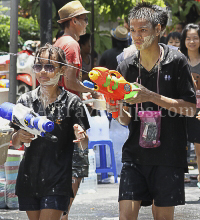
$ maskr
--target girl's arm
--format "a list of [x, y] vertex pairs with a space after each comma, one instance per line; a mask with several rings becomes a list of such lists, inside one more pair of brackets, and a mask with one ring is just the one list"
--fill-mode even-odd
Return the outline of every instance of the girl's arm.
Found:
[[74, 133], [76, 138], [77, 139], [72, 142], [77, 143], [78, 143], [78, 147], [82, 150], [85, 150], [88, 146], [88, 137], [86, 133], [80, 125], [76, 124], [75, 123], [73, 127], [74, 129]]

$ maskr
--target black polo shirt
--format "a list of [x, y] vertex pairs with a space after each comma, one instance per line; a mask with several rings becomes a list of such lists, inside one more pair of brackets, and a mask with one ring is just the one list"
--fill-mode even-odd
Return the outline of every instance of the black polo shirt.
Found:
[[58, 137], [58, 142], [55, 143], [39, 136], [38, 138], [32, 141], [30, 147], [26, 148], [23, 160], [21, 162], [19, 169], [16, 186], [16, 195], [24, 197], [31, 196], [40, 197], [50, 195], [72, 195], [72, 158], [74, 146], [73, 141], [75, 138], [73, 127], [76, 123], [82, 126], [84, 130], [88, 130], [89, 125], [83, 104], [78, 96], [67, 91], [63, 87], [60, 95], [59, 95], [54, 103], [48, 105], [46, 109], [44, 109], [39, 97], [40, 87], [32, 91], [22, 95], [19, 99], [18, 102], [32, 109], [41, 116], [46, 115], [48, 119], [52, 120], [54, 123], [54, 129], [51, 133]]
[[[186, 131], [186, 117], [182, 115], [177, 114], [165, 109], [161, 109], [162, 113], [161, 124], [161, 133], [160, 137], [161, 145], [156, 148], [143, 148], [139, 146], [140, 126], [140, 120], [137, 115], [136, 109], [136, 105], [131, 105], [130, 107], [132, 118], [129, 126], [130, 133], [128, 138], [123, 147], [122, 158], [122, 162], [129, 161], [144, 165], [158, 165], [179, 167], [183, 167], [187, 168], [187, 157], [186, 146], [187, 142]], [[179, 52], [169, 48], [165, 44], [160, 44], [164, 49], [164, 56], [161, 62], [160, 61], [159, 86], [160, 94], [173, 99], [182, 99], [188, 102], [196, 103], [195, 93], [189, 67], [185, 56]], [[139, 51], [137, 53], [123, 61], [118, 67], [117, 69], [125, 78], [129, 82], [136, 82], [136, 80], [139, 75]], [[157, 92], [157, 82], [158, 66], [156, 66], [149, 72], [141, 66], [141, 80], [143, 85], [148, 89], [154, 92]], [[146, 102], [142, 104], [143, 110], [158, 110], [158, 106], [150, 102]], [[141, 109], [141, 104], [139, 104], [139, 112]]]

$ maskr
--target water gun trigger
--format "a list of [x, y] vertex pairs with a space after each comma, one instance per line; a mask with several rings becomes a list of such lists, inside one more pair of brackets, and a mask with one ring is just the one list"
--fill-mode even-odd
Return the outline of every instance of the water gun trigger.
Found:
[[[114, 106], [118, 105], [117, 104], [117, 102], [115, 100], [111, 99], [107, 100], [109, 103], [109, 105]], [[112, 112], [112, 116], [113, 118], [117, 118], [118, 116], [118, 111], [114, 112]]]
[[112, 116], [114, 119], [118, 117], [118, 111], [116, 112], [112, 112]]

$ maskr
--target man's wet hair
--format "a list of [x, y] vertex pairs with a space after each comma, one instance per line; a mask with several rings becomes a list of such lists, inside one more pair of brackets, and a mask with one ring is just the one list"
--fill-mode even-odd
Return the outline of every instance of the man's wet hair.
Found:
[[153, 5], [152, 7], [158, 14], [159, 19], [161, 27], [161, 30], [164, 30], [166, 27], [168, 20], [168, 15], [166, 9], [162, 7], [157, 5]]
[[42, 59], [40, 59], [42, 53], [47, 52], [48, 52], [49, 56], [48, 58], [48, 62], [50, 63], [52, 56], [52, 54], [55, 54], [57, 56], [57, 60], [55, 61], [61, 62], [60, 65], [60, 67], [64, 66], [66, 63], [66, 58], [65, 53], [61, 48], [53, 46], [49, 43], [47, 43], [37, 51], [35, 57], [35, 58], [34, 62], [35, 64], [37, 59], [39, 63], [44, 60]]
[[160, 23], [159, 18], [159, 14], [155, 10], [153, 7], [153, 5], [147, 2], [141, 2], [143, 3], [138, 3], [134, 8], [130, 10], [129, 15], [129, 27], [130, 25], [130, 20], [133, 19], [144, 19], [148, 21], [152, 24], [153, 28], [154, 28]]

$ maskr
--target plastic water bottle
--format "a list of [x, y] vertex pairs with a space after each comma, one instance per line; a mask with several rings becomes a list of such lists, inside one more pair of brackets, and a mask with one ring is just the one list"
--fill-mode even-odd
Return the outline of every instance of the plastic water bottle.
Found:
[[95, 193], [97, 189], [97, 180], [96, 167], [96, 163], [95, 154], [93, 149], [89, 149], [88, 155], [89, 165], [89, 172], [88, 177], [85, 177], [82, 181], [80, 185], [80, 187], [78, 191], [78, 194]]

